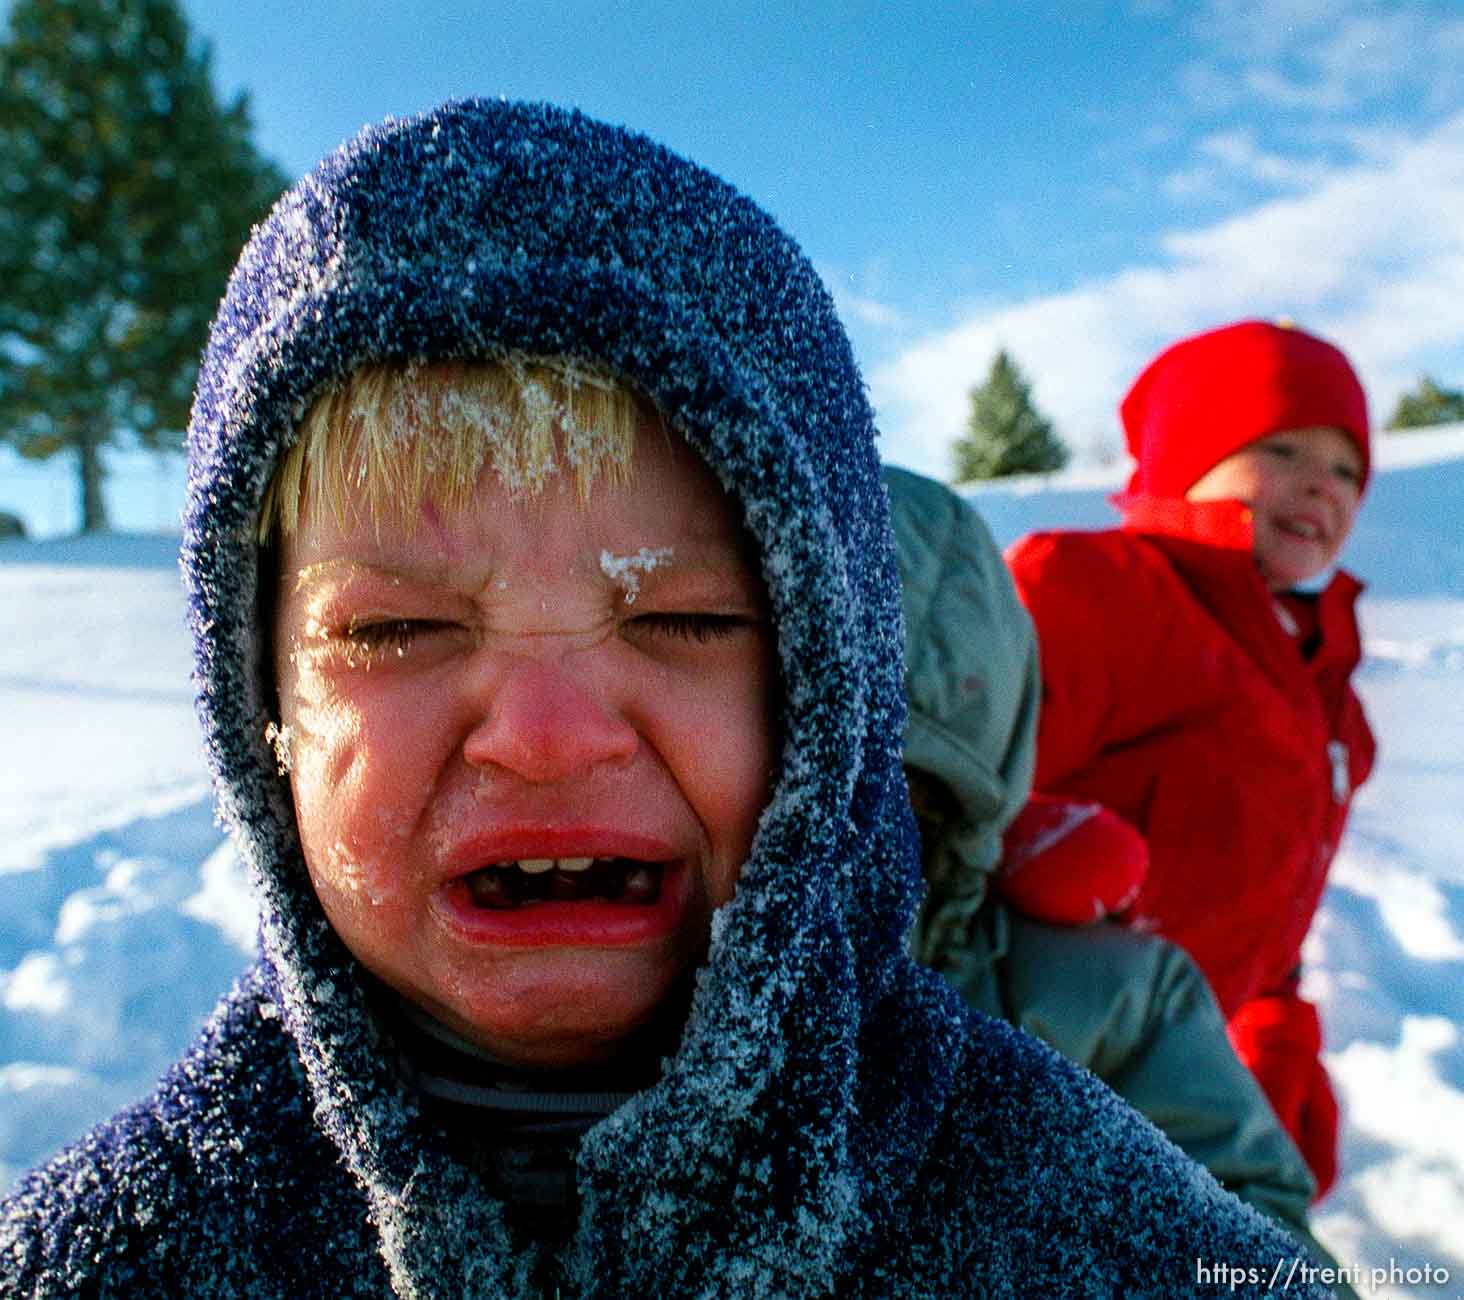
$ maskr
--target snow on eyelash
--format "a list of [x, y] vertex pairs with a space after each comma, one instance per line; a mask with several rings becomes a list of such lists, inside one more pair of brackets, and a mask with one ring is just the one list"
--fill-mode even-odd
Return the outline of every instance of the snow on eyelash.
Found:
[[422, 633], [444, 626], [439, 621], [400, 618], [374, 621], [352, 621], [343, 631], [341, 639], [349, 646], [351, 652], [372, 655], [393, 649], [400, 657]]

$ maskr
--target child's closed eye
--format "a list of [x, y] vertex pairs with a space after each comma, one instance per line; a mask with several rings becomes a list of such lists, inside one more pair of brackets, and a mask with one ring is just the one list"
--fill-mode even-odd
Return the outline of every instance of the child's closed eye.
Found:
[[345, 628], [341, 637], [350, 647], [370, 653], [391, 649], [404, 654], [420, 637], [451, 629], [454, 625], [443, 620], [402, 618], [384, 618], [380, 619], [353, 619]]
[[741, 631], [757, 625], [757, 621], [749, 615], [707, 612], [679, 611], [650, 611], [636, 615], [627, 622], [632, 633], [667, 636], [701, 643], [730, 637]]

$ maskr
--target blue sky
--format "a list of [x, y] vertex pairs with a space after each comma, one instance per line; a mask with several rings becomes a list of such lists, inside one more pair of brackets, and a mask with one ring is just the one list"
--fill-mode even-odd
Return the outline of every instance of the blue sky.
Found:
[[[590, 3], [183, 0], [196, 35], [211, 42], [219, 89], [250, 91], [259, 145], [296, 175], [364, 123], [467, 93], [551, 99], [643, 130], [721, 173], [772, 211], [818, 264], [850, 327], [882, 424], [886, 457], [941, 475], [965, 412], [965, 394], [1005, 344], [1031, 379], [1037, 401], [1082, 458], [1117, 454], [1116, 400], [1150, 353], [1179, 334], [1249, 315], [1288, 316], [1337, 340], [1356, 360], [1380, 418], [1421, 372], [1464, 386], [1464, 11], [1440, 0], [1228, 0], [929, 4], [648, 0]], [[142, 492], [153, 505], [167, 494], [154, 472]]]

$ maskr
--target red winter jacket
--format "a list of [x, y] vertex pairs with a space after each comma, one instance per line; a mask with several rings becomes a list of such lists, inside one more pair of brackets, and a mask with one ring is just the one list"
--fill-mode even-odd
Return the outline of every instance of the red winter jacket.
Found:
[[1180, 943], [1198, 961], [1228, 1018], [1249, 998], [1293, 992], [1300, 947], [1313, 916], [1354, 792], [1371, 770], [1375, 745], [1359, 701], [1348, 683], [1361, 654], [1353, 606], [1361, 584], [1339, 573], [1316, 602], [1318, 645], [1308, 660], [1285, 627], [1253, 561], [1249, 512], [1237, 503], [1130, 497], [1118, 500], [1126, 518], [1117, 531], [1039, 533], [1014, 544], [1006, 557], [1038, 631], [1044, 688], [1035, 790], [1100, 803], [1134, 824], [1150, 843], [1149, 875], [1122, 920]]

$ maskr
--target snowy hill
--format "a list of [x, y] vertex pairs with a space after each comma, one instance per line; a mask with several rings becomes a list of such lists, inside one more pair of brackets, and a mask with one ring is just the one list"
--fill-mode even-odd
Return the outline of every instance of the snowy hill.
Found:
[[[180, 1049], [252, 950], [253, 908], [212, 819], [192, 709], [174, 537], [116, 536], [66, 541], [0, 543], [0, 709], [9, 737], [0, 792], [0, 1092], [0, 1187], [120, 1105], [142, 1094]], [[1378, 473], [1345, 558], [1370, 585], [1363, 609], [1368, 659], [1359, 681], [1381, 745], [1381, 763], [1361, 796], [1308, 950], [1307, 989], [1323, 1003], [1330, 1064], [1346, 1111], [1342, 1180], [1318, 1212], [1319, 1232], [1344, 1259], [1374, 1268], [1447, 1268], [1455, 1279], [1441, 1288], [1384, 1283], [1363, 1293], [1389, 1297], [1464, 1296], [1464, 746], [1464, 427], [1380, 438]], [[1119, 484], [1068, 481], [983, 486], [970, 494], [1003, 543], [1037, 527], [1106, 526], [1113, 517], [1103, 497]]]

